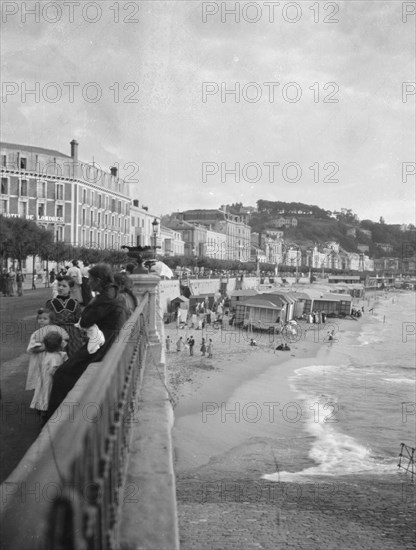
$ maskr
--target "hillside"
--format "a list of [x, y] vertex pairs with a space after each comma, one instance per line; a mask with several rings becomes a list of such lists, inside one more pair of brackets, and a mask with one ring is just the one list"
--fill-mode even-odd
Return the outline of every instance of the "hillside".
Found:
[[[380, 257], [387, 256], [402, 257], [404, 250], [413, 257], [415, 253], [416, 233], [414, 229], [402, 231], [399, 225], [384, 224], [383, 220], [376, 222], [369, 220], [359, 221], [358, 217], [350, 210], [339, 212], [326, 211], [314, 205], [308, 205], [301, 203], [291, 203], [277, 202], [258, 200], [258, 212], [253, 213], [250, 222], [253, 231], [261, 232], [268, 228], [276, 227], [276, 220], [281, 217], [295, 217], [298, 223], [296, 227], [282, 227], [285, 241], [292, 241], [304, 248], [336, 240], [347, 252], [359, 252], [357, 245], [368, 245], [370, 257]], [[390, 245], [392, 249], [384, 249], [379, 246], [380, 243], [384, 245]], [[361, 230], [371, 231], [371, 236], [362, 232]], [[347, 235], [347, 231], [353, 232], [355, 229], [355, 235]]]

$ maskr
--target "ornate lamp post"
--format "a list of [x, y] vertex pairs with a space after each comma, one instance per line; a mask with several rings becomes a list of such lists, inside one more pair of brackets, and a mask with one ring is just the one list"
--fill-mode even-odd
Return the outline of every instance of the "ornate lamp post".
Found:
[[152, 236], [153, 240], [153, 244], [154, 256], [156, 259], [156, 252], [158, 247], [157, 244], [157, 239], [158, 229], [159, 223], [156, 218], [155, 218], [152, 223], [153, 229], [153, 234]]

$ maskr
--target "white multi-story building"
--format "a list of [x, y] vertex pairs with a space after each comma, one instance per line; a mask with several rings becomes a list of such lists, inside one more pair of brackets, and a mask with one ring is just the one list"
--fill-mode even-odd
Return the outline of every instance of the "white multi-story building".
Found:
[[78, 159], [78, 143], [73, 139], [70, 144], [70, 156], [54, 150], [38, 147], [7, 143], [1, 143], [1, 182], [0, 213], [7, 217], [22, 217], [34, 221], [52, 232], [56, 240], [77, 246], [86, 246], [108, 248], [118, 248], [128, 242], [130, 231], [130, 197], [127, 183], [118, 176], [116, 167], [111, 168], [109, 174], [96, 165], [83, 162]]
[[185, 243], [180, 232], [169, 228], [162, 225], [160, 229], [160, 235], [161, 249], [160, 254], [168, 256], [183, 256], [185, 253]]

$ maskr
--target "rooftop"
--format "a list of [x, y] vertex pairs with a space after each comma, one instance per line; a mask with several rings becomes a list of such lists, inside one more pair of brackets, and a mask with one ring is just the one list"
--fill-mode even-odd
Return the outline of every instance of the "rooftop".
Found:
[[57, 157], [71, 158], [70, 156], [62, 153], [56, 150], [33, 146], [28, 145], [16, 144], [12, 143], [0, 142], [0, 147], [7, 149], [12, 149], [29, 152], [33, 154], [40, 154], [49, 155]]

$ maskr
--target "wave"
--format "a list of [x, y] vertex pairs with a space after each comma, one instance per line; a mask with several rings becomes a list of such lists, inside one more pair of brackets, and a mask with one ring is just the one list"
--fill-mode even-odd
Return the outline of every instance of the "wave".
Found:
[[397, 457], [378, 459], [373, 455], [371, 449], [360, 444], [356, 440], [329, 427], [316, 424], [312, 431], [317, 438], [309, 453], [309, 457], [318, 464], [297, 472], [288, 472], [284, 471], [272, 474], [265, 474], [261, 478], [271, 481], [298, 481], [309, 477], [320, 476], [338, 476], [352, 474], [388, 474], [395, 473], [397, 466]]
[[415, 379], [407, 378], [383, 378], [384, 381], [395, 383], [414, 384], [415, 384]]

